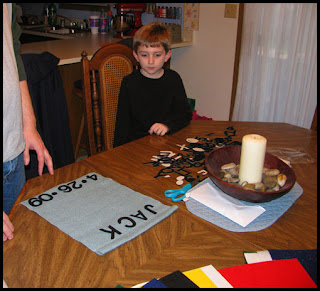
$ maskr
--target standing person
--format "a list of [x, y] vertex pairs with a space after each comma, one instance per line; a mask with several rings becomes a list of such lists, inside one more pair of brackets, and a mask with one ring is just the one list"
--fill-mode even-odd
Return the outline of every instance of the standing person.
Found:
[[[9, 3], [3, 3], [3, 206], [4, 238], [13, 238], [13, 227], [7, 216], [25, 183], [25, 170], [24, 165], [28, 165], [30, 161], [29, 150], [35, 150], [38, 158], [38, 174], [42, 175], [44, 164], [48, 167], [49, 172], [52, 176], [54, 172], [52, 159], [39, 134], [36, 127], [36, 119], [34, 113], [26, 79], [26, 75], [19, 51], [20, 47], [19, 37], [21, 33], [21, 29], [15, 18], [16, 13], [15, 4]], [[5, 232], [5, 226], [7, 227]]]
[[139, 69], [124, 77], [122, 81], [119, 95], [118, 108], [114, 139], [114, 145], [115, 147], [142, 137], [148, 134], [162, 136], [166, 134], [171, 134], [181, 129], [189, 124], [192, 117], [191, 109], [186, 94], [182, 80], [178, 73], [170, 69], [163, 68], [164, 63], [171, 57], [170, 42], [171, 38], [170, 33], [164, 25], [159, 22], [155, 22], [141, 27], [135, 34], [133, 42], [133, 54], [140, 65]]

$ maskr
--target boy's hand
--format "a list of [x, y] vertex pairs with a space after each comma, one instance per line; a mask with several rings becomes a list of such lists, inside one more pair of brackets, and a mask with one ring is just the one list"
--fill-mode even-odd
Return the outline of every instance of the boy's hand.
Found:
[[165, 125], [161, 123], [157, 123], [153, 124], [150, 128], [149, 131], [148, 131], [150, 135], [154, 134], [162, 136], [166, 134], [169, 130], [169, 128]]

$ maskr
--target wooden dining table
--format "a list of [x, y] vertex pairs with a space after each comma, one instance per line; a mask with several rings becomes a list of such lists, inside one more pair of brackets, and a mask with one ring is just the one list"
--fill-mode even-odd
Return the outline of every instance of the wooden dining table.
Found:
[[[269, 249], [300, 250], [317, 248], [317, 135], [314, 131], [284, 123], [219, 121], [205, 120], [192, 120], [190, 125], [171, 135], [162, 136], [148, 136], [87, 158], [55, 170], [54, 175], [45, 174], [27, 181], [9, 216], [14, 226], [14, 238], [3, 243], [3, 277], [9, 287], [25, 288], [42, 287], [114, 287], [118, 284], [125, 287], [131, 287], [139, 283], [162, 277], [177, 270], [186, 271], [204, 266], [211, 265], [219, 269], [245, 264], [243, 253]], [[287, 211], [268, 228], [253, 232], [232, 232], [217, 226], [189, 212], [184, 201], [174, 202], [165, 196], [163, 191], [178, 188], [175, 175], [169, 178], [155, 177], [161, 168], [146, 164], [155, 155], [159, 155], [160, 151], [182, 152], [179, 145], [187, 144], [186, 139], [191, 137], [224, 138], [226, 129], [232, 125], [235, 131], [232, 141], [241, 141], [245, 134], [258, 134], [267, 138], [267, 148], [290, 148], [304, 153], [308, 159], [290, 163], [296, 175], [296, 181], [303, 189], [303, 193]], [[178, 209], [165, 219], [138, 236], [102, 256], [98, 255], [20, 203], [60, 184], [74, 180], [90, 172], [95, 172], [170, 206], [177, 205]], [[195, 174], [198, 169], [191, 169]]]

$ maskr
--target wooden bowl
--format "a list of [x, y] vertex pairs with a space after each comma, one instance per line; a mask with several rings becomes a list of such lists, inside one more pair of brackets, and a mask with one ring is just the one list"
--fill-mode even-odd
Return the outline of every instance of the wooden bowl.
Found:
[[240, 185], [232, 184], [222, 180], [218, 176], [222, 165], [230, 163], [240, 164], [241, 145], [231, 145], [211, 151], [205, 160], [206, 168], [211, 179], [224, 193], [241, 200], [252, 202], [267, 202], [280, 197], [290, 191], [296, 181], [296, 177], [294, 172], [288, 165], [278, 158], [271, 154], [266, 153], [265, 158], [264, 167], [272, 169], [278, 169], [283, 174], [287, 175], [287, 180], [284, 186], [277, 191], [263, 192], [252, 190], [245, 190]]

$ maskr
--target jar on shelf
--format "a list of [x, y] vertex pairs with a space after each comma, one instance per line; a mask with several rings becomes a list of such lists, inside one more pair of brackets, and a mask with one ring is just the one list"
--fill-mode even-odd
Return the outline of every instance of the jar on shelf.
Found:
[[162, 7], [162, 16], [160, 17], [165, 18], [166, 18], [166, 8], [164, 7]]
[[157, 17], [160, 18], [162, 17], [162, 9], [159, 5], [158, 8], [157, 13], [158, 11]]

